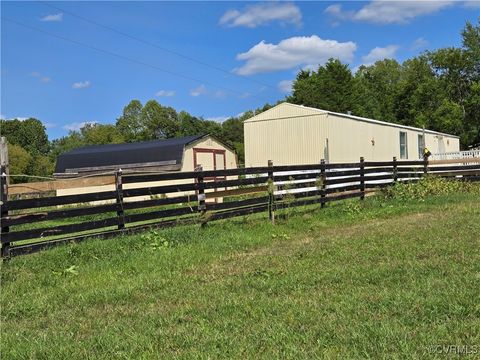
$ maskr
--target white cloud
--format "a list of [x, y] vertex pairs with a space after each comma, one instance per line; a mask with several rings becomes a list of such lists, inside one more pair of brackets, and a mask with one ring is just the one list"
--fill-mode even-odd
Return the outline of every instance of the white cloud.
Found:
[[388, 45], [390, 46], [382, 47], [376, 47], [371, 50], [368, 54], [362, 57], [363, 63], [364, 65], [368, 66], [374, 64], [376, 61], [386, 59], [390, 59], [395, 58], [396, 52], [400, 46], [396, 45]]
[[290, 93], [292, 90], [293, 81], [291, 80], [283, 80], [279, 82], [278, 85], [279, 90], [284, 93]]
[[222, 16], [219, 22], [222, 25], [233, 27], [242, 26], [252, 28], [270, 23], [274, 21], [278, 21], [282, 24], [288, 24], [288, 23], [300, 26], [302, 22], [302, 15], [300, 9], [295, 5], [291, 3], [284, 3], [270, 2], [268, 3], [258, 4], [246, 6], [243, 11], [235, 10], [229, 10]]
[[51, 80], [51, 78], [43, 75], [35, 71], [31, 73], [30, 72], [30, 77], [31, 76], [38, 79], [42, 82], [45, 83], [49, 83]]
[[203, 84], [195, 88], [190, 91], [190, 95], [194, 97], [197, 97], [201, 95], [205, 95], [207, 93], [207, 89]]
[[382, 48], [383, 47], [376, 47], [371, 50], [370, 51], [367, 55], [363, 56], [362, 55], [363, 65], [367, 66], [371, 65], [375, 63], [375, 61], [386, 59], [394, 59], [397, 51], [399, 47], [398, 45], [389, 45]]
[[[0, 114], [0, 119], [5, 120], [15, 120], [24, 121], [30, 118], [32, 117], [21, 117], [17, 116], [15, 117], [11, 117], [7, 118], [4, 114]], [[56, 124], [51, 122], [43, 122], [42, 120], [42, 124], [46, 127], [44, 128], [48, 129], [56, 127]]]
[[480, 1], [478, 0], [475, 0], [471, 1], [464, 1], [463, 5], [467, 8], [476, 9], [480, 8]]
[[91, 82], [87, 80], [86, 81], [80, 82], [76, 82], [72, 84], [72, 88], [74, 89], [78, 89], [87, 88], [91, 86]]
[[67, 124], [65, 124], [62, 128], [66, 130], [73, 131], [77, 131], [81, 129], [83, 127], [89, 124], [93, 125], [98, 123], [95, 121], [86, 121], [84, 122], [75, 122]]
[[[340, 20], [346, 20], [353, 17], [355, 12], [351, 11], [346, 11], [342, 10], [342, 5], [338, 4], [334, 4], [329, 6], [323, 11], [326, 13]], [[336, 26], [339, 23], [335, 23]]]
[[206, 118], [206, 120], [218, 122], [220, 122], [220, 123], [232, 117], [228, 116], [218, 116], [216, 117], [210, 117]]
[[58, 14], [53, 14], [47, 15], [41, 18], [40, 21], [49, 22], [59, 22], [63, 20], [63, 13], [56, 13]]
[[346, 62], [351, 62], [357, 47], [356, 43], [352, 42], [339, 42], [335, 40], [325, 40], [315, 35], [308, 37], [292, 37], [281, 41], [277, 44], [266, 43], [262, 41], [246, 52], [237, 55], [237, 60], [243, 60], [247, 62], [241, 67], [233, 70], [236, 74], [245, 75], [291, 69], [298, 66], [310, 64], [323, 64], [330, 58], [337, 58]]
[[156, 92], [155, 96], [160, 97], [171, 97], [175, 96], [175, 91], [171, 90], [161, 90], [157, 92]]
[[431, 14], [452, 5], [455, 1], [438, 1], [434, 0], [412, 1], [396, 1], [374, 0], [367, 4], [357, 11], [346, 11], [342, 10], [342, 6], [339, 4], [332, 5], [326, 8], [325, 12], [339, 20], [348, 20], [361, 21], [380, 24], [402, 24], [407, 23], [416, 17]]
[[222, 90], [220, 90], [216, 91], [213, 95], [213, 97], [221, 99], [223, 99], [227, 97], [227, 92]]
[[423, 49], [427, 47], [429, 43], [428, 42], [427, 40], [422, 37], [418, 38], [413, 42], [411, 48], [409, 49], [414, 50]]
[[7, 118], [5, 115], [1, 115], [1, 119], [8, 120], [15, 120], [24, 121], [28, 119], [30, 118], [28, 117], [22, 117], [16, 116]]

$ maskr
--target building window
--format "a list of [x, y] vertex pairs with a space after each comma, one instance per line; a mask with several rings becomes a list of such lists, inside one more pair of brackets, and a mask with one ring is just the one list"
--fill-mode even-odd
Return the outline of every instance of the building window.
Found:
[[400, 132], [400, 138], [399, 136], [400, 142], [400, 159], [406, 159], [408, 158], [407, 143], [407, 133], [405, 132]]
[[418, 158], [421, 159], [423, 158], [423, 152], [425, 147], [425, 143], [423, 134], [418, 134]]

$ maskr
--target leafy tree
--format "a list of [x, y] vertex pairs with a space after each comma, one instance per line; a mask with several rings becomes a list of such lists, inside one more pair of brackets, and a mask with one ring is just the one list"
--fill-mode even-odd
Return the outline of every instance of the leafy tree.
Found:
[[[9, 166], [10, 174], [14, 175], [23, 174], [29, 174], [29, 166], [33, 157], [24, 149], [20, 146], [15, 144], [9, 144], [8, 149], [9, 162]], [[28, 178], [18, 177], [11, 177], [12, 184], [14, 182], [19, 183], [28, 181]]]
[[182, 136], [188, 136], [200, 134], [204, 133], [206, 129], [202, 121], [202, 120], [190, 115], [187, 111], [182, 111], [178, 113], [179, 129], [179, 133]]
[[125, 107], [124, 107], [122, 116], [118, 118], [116, 122], [116, 126], [120, 133], [127, 142], [132, 142], [144, 140], [146, 135], [146, 128], [143, 122], [143, 118], [142, 113], [143, 106], [139, 100], [133, 100]]
[[397, 122], [407, 125], [419, 127], [424, 127], [435, 130], [433, 127], [434, 112], [440, 105], [445, 96], [437, 77], [431, 68], [427, 57], [423, 55], [406, 61], [402, 65], [402, 69], [401, 78], [398, 84], [396, 95], [394, 101], [394, 112]]
[[96, 123], [94, 124], [88, 124], [80, 129], [80, 133], [82, 138], [82, 142], [86, 145], [107, 144], [116, 143], [120, 143], [124, 142], [124, 138], [116, 126], [108, 124], [100, 124]]
[[343, 64], [337, 59], [330, 59], [324, 66], [320, 66], [317, 72], [313, 72], [302, 70], [298, 75], [293, 85], [293, 92], [288, 101], [298, 104], [324, 109], [336, 112], [344, 112], [351, 111], [353, 106], [352, 94], [354, 83], [354, 79], [350, 70], [347, 64]]
[[[478, 23], [475, 27], [472, 23], [467, 21], [466, 25], [462, 32], [462, 42], [466, 57], [469, 64], [470, 71], [474, 72], [473, 73], [474, 80], [479, 80], [480, 74], [480, 26]], [[480, 16], [479, 18], [479, 24], [480, 22]]]
[[[43, 155], [38, 155], [31, 159], [28, 169], [28, 173], [33, 174], [37, 176], [50, 177], [53, 175], [54, 169], [54, 164], [50, 157]], [[39, 179], [34, 180], [39, 182]]]
[[225, 120], [222, 124], [222, 131], [220, 137], [225, 143], [235, 149], [238, 159], [239, 163], [244, 163], [244, 148], [243, 120], [240, 118], [232, 118]]
[[19, 145], [31, 154], [48, 154], [49, 148], [49, 142], [45, 127], [40, 120], [34, 118], [30, 118], [23, 121], [17, 119], [11, 120], [0, 120], [0, 125], [2, 136], [5, 136], [10, 144]]
[[70, 131], [68, 135], [52, 141], [51, 147], [52, 149], [50, 155], [51, 159], [55, 162], [57, 157], [61, 154], [83, 146], [85, 145], [84, 140], [80, 132], [76, 131]]
[[368, 66], [361, 66], [355, 75], [355, 83], [353, 95], [353, 102], [352, 111], [357, 115], [368, 117], [390, 122], [397, 122], [394, 109], [402, 72], [401, 66], [396, 60], [386, 59], [381, 61], [377, 61], [374, 65]]
[[470, 90], [469, 95], [464, 104], [466, 121], [464, 127], [465, 132], [463, 142], [466, 144], [480, 144], [480, 16], [477, 25], [467, 22], [465, 27], [462, 32], [462, 43], [468, 65], [470, 76]]
[[160, 139], [171, 138], [179, 135], [179, 131], [180, 125], [178, 120], [177, 113], [172, 107], [163, 107], [155, 100], [149, 100], [142, 109], [142, 122], [146, 129], [146, 139]]

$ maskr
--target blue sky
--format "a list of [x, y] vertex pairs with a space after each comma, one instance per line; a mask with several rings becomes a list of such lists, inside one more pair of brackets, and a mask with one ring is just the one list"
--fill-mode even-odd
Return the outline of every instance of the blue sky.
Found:
[[475, 22], [480, 13], [480, 1], [366, 2], [338, 2], [88, 2], [1, 2], [1, 118], [34, 117], [43, 121], [51, 139], [64, 135], [86, 122], [113, 123], [130, 100], [139, 99], [143, 103], [151, 99], [198, 116], [219, 121], [223, 119], [283, 98], [288, 94], [290, 83], [299, 69], [324, 63], [330, 57], [338, 57], [353, 68], [385, 58], [394, 58], [401, 62], [427, 49], [460, 45], [460, 32], [467, 20]]

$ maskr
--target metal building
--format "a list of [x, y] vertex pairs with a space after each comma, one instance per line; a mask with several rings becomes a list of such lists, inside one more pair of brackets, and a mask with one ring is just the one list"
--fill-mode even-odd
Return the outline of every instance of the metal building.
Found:
[[[55, 174], [56, 178], [79, 178], [87, 176], [109, 174], [122, 168], [123, 174], [134, 173], [158, 173], [165, 172], [194, 171], [199, 164], [205, 170], [216, 170], [237, 168], [237, 158], [234, 150], [224, 144], [213, 136], [207, 135], [198, 135], [179, 138], [133, 143], [98, 145], [83, 147], [60, 155], [57, 160]], [[115, 189], [114, 185], [107, 184], [94, 187], [73, 188], [57, 190], [57, 195], [68, 195], [92, 192], [110, 191]], [[190, 180], [173, 180], [169, 181], [160, 181], [137, 184], [126, 184], [123, 188], [160, 186], [185, 183]], [[222, 178], [205, 179], [211, 181], [226, 179]], [[136, 197], [128, 200], [141, 200]]]
[[422, 158], [424, 145], [433, 153], [441, 153], [459, 151], [459, 137], [452, 135], [382, 121], [292, 104], [284, 102], [245, 121], [244, 126], [245, 148], [245, 166], [265, 166], [270, 159], [277, 165], [312, 164], [324, 159], [328, 162], [357, 162], [361, 156], [367, 161], [387, 161], [396, 156], [398, 160], [417, 160]]
[[125, 171], [132, 170], [136, 172], [147, 171], [193, 171], [197, 165], [202, 165], [204, 170], [224, 169], [236, 167], [236, 156], [234, 151], [210, 135], [199, 135], [177, 138], [132, 143], [97, 145], [82, 147], [60, 155], [56, 161], [55, 176], [72, 177], [88, 174], [92, 174], [121, 169]]

